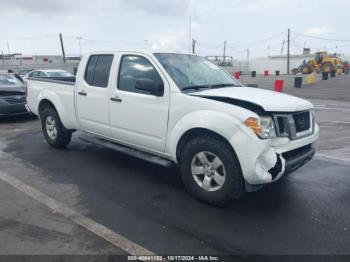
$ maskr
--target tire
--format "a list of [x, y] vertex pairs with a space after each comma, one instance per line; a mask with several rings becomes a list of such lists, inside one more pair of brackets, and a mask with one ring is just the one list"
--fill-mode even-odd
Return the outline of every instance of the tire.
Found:
[[[180, 154], [179, 161], [179, 166], [183, 183], [189, 192], [198, 199], [212, 205], [220, 206], [224, 206], [230, 203], [232, 200], [241, 198], [245, 192], [245, 184], [237, 156], [231, 147], [221, 139], [215, 137], [215, 136], [206, 135], [194, 138], [184, 145]], [[215, 157], [219, 158], [222, 164], [215, 172], [222, 174], [224, 169], [225, 175], [224, 183], [220, 186], [212, 176], [212, 182], [208, 183], [213, 187], [210, 192], [208, 187], [205, 190], [204, 179], [203, 181], [203, 185], [199, 185], [203, 175], [201, 174], [198, 176], [193, 175], [193, 169], [196, 173], [198, 167], [201, 173], [206, 167], [199, 167], [204, 163], [197, 157], [203, 153], [204, 151], [207, 158], [213, 165]], [[210, 180], [205, 174], [202, 178]]]
[[[64, 148], [70, 143], [72, 135], [72, 132], [68, 131], [63, 125], [56, 110], [52, 107], [45, 107], [40, 114], [41, 121], [42, 125], [42, 130], [45, 138], [48, 144], [54, 148]], [[49, 124], [52, 123], [52, 125]]]
[[306, 75], [310, 74], [314, 71], [313, 67], [309, 64], [305, 64], [299, 67], [301, 68], [299, 69], [302, 74]]
[[322, 64], [321, 67], [321, 71], [327, 73], [329, 73], [335, 70], [335, 69], [334, 65], [330, 62], [326, 62]]

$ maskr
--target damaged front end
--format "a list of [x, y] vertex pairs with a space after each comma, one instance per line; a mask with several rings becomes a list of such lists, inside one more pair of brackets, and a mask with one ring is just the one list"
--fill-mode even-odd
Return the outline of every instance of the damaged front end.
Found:
[[[299, 148], [289, 151], [283, 153], [279, 153], [273, 152], [275, 150], [269, 150], [268, 152], [264, 152], [258, 160], [256, 164], [255, 171], [264, 180], [270, 180], [272, 183], [278, 181], [281, 177], [289, 174], [295, 171], [303, 166], [311, 160], [314, 156], [316, 152], [315, 146], [314, 144], [310, 144]], [[246, 191], [251, 192], [259, 190], [267, 184], [256, 185], [252, 185], [246, 182]]]

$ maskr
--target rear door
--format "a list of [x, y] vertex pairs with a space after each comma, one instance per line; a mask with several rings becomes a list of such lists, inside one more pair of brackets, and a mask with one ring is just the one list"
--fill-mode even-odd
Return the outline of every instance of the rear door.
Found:
[[96, 134], [105, 136], [109, 136], [110, 132], [109, 121], [109, 92], [108, 88], [111, 68], [114, 56], [111, 54], [104, 54], [102, 55], [93, 55], [89, 57], [85, 71], [84, 78], [78, 85], [76, 89], [76, 98], [77, 112], [80, 124], [83, 130]]

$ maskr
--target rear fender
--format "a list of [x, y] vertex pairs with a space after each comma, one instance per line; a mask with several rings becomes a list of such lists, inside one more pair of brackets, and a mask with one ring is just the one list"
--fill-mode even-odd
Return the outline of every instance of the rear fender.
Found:
[[39, 94], [38, 102], [39, 101], [36, 108], [37, 108], [38, 115], [40, 116], [40, 113], [39, 108], [42, 102], [46, 100], [52, 103], [59, 116], [62, 123], [65, 127], [69, 129], [71, 125], [64, 106], [58, 95], [54, 92], [48, 89], [44, 90]]

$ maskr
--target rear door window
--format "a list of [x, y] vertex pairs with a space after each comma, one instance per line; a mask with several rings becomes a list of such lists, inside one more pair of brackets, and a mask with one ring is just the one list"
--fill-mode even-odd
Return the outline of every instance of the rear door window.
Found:
[[113, 60], [113, 55], [95, 55], [91, 56], [88, 62], [84, 78], [87, 83], [91, 86], [106, 88], [108, 84], [110, 73], [111, 68]]
[[94, 55], [90, 57], [86, 68], [85, 76], [85, 80], [89, 85], [93, 85], [93, 81], [95, 68], [98, 57], [99, 56]]

